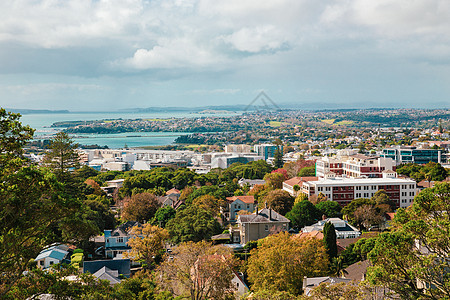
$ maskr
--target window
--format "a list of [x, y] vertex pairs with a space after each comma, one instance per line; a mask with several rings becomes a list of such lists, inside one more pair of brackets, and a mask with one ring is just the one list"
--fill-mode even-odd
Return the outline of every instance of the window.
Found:
[[265, 227], [265, 231], [269, 231], [269, 225], [266, 224]]
[[42, 260], [39, 262], [42, 267], [44, 265], [44, 261]]
[[124, 242], [124, 238], [122, 237], [118, 237], [117, 239], [117, 243], [123, 243]]
[[52, 261], [50, 261], [50, 265], [53, 265], [55, 263]]

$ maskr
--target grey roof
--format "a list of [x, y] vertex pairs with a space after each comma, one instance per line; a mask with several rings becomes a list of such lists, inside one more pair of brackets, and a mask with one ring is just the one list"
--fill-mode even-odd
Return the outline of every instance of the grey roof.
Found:
[[313, 278], [306, 278], [306, 286], [304, 287], [314, 287], [319, 285], [322, 283], [328, 283], [332, 284], [342, 282], [349, 282], [352, 280], [350, 279], [341, 278], [335, 277], [315, 277]]
[[261, 223], [280, 222], [285, 222], [289, 223], [291, 221], [285, 217], [271, 209], [264, 208], [256, 214], [246, 215], [239, 215], [238, 218], [239, 219], [241, 223]]
[[364, 260], [366, 261], [360, 261], [353, 264], [347, 267], [345, 270], [348, 274], [345, 274], [345, 278], [353, 280], [363, 280], [366, 273], [369, 265], [369, 260]]
[[230, 240], [231, 238], [231, 234], [217, 234], [219, 235], [215, 235], [211, 237], [211, 240]]
[[94, 276], [98, 279], [104, 280], [108, 280], [112, 286], [113, 285], [119, 283], [120, 283], [121, 280], [118, 278], [119, 274], [117, 270], [112, 270], [104, 266], [92, 275]]
[[84, 261], [83, 264], [83, 273], [90, 272], [88, 273], [94, 274], [99, 270], [104, 267], [106, 267], [111, 270], [115, 270], [119, 273], [117, 274], [122, 274], [123, 276], [128, 277], [130, 276], [130, 259], [117, 259], [112, 260], [104, 260], [88, 261]]
[[128, 221], [124, 223], [111, 232], [111, 236], [128, 236], [128, 233], [131, 228], [135, 226], [142, 226], [142, 224], [136, 221]]

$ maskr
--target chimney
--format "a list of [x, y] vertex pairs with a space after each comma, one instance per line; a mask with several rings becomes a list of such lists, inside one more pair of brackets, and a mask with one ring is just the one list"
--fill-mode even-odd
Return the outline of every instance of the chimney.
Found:
[[273, 209], [269, 208], [269, 220], [273, 219], [272, 218], [272, 210]]
[[258, 215], [258, 205], [254, 206], [256, 207], [256, 215]]

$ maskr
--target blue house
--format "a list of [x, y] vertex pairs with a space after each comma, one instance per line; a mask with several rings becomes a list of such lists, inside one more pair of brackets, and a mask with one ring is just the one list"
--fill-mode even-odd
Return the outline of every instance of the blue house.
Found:
[[133, 236], [129, 234], [132, 227], [137, 226], [143, 226], [138, 222], [129, 221], [122, 224], [114, 230], [104, 230], [105, 244], [105, 256], [108, 258], [114, 258], [118, 257], [121, 258], [123, 253], [131, 249], [128, 245], [128, 240]]

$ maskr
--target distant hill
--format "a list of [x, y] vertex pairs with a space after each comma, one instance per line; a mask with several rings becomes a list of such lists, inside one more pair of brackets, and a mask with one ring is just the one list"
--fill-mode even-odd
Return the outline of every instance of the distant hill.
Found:
[[44, 114], [59, 113], [57, 114], [66, 113], [70, 113], [70, 111], [68, 110], [43, 110], [25, 109], [19, 109], [9, 108], [5, 108], [6, 110], [14, 113], [27, 114]]

